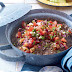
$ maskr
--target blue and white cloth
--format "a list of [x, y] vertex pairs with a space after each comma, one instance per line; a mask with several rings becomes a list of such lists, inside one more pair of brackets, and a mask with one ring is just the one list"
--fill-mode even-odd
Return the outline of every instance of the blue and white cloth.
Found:
[[71, 48], [64, 58], [62, 59], [61, 64], [63, 69], [67, 72], [72, 72], [72, 46]]

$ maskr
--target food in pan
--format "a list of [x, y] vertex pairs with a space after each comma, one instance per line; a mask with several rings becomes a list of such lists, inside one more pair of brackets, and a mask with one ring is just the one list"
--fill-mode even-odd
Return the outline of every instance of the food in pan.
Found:
[[13, 44], [21, 50], [27, 53], [31, 53], [39, 55], [49, 55], [58, 53], [68, 49], [68, 48], [72, 46], [72, 40], [71, 42], [72, 36], [72, 29], [67, 26], [67, 25], [63, 23], [64, 24], [59, 23], [55, 20], [56, 21], [46, 20], [39, 20], [35, 19], [30, 22], [27, 22], [29, 23], [23, 21], [22, 24], [23, 25], [19, 28], [17, 33], [16, 34], [17, 43]]

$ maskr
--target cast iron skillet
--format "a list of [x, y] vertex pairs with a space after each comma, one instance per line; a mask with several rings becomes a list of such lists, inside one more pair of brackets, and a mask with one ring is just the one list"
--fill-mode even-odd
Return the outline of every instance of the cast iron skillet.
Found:
[[[68, 26], [72, 28], [72, 18], [66, 14], [55, 10], [47, 9], [36, 9], [38, 10], [33, 10], [29, 12], [29, 13], [15, 21], [7, 25], [6, 30], [6, 36], [8, 41], [10, 45], [6, 45], [2, 47], [0, 47], [1, 50], [5, 49], [12, 48], [17, 52], [19, 53], [19, 56], [15, 57], [11, 57], [7, 56], [0, 52], [0, 56], [2, 56], [2, 58], [7, 60], [10, 61], [25, 61], [27, 63], [34, 65], [42, 66], [47, 65], [54, 65], [60, 62], [63, 57], [68, 51], [70, 48], [67, 50], [63, 51], [63, 52], [51, 55], [41, 55], [31, 54], [23, 52], [17, 48], [12, 44], [12, 35], [14, 34], [14, 30], [18, 28], [21, 24], [21, 23], [23, 20], [26, 21], [30, 21], [35, 18], [39, 19], [43, 19], [52, 18], [52, 19], [66, 23]], [[36, 11], [39, 10], [39, 12]]]

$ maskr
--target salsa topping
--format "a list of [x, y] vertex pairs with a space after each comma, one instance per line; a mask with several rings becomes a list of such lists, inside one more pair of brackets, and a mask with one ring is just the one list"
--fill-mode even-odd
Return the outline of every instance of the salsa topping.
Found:
[[16, 37], [18, 40], [18, 44], [19, 44], [18, 48], [23, 51], [27, 53], [40, 54], [44, 55], [49, 54], [59, 53], [60, 52], [64, 50], [68, 49], [66, 37], [70, 35], [72, 35], [72, 29], [70, 28], [65, 24], [60, 24], [56, 21], [41, 20], [32, 20], [32, 22], [28, 23], [27, 23], [23, 21], [22, 23], [22, 27], [18, 29], [18, 33], [17, 31]]

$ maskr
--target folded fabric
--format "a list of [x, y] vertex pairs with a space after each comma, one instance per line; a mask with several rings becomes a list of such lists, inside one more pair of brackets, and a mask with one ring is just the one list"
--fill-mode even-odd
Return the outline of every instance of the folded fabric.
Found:
[[72, 72], [72, 46], [71, 48], [64, 58], [62, 59], [61, 64], [63, 69], [67, 72]]

